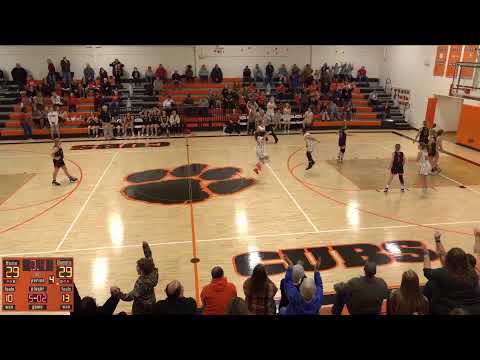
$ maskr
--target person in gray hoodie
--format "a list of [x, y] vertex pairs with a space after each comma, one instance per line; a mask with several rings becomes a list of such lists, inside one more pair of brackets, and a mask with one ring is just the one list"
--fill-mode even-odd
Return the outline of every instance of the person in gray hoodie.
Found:
[[95, 80], [95, 72], [93, 68], [87, 63], [86, 66], [83, 71], [85, 80], [87, 84]]
[[124, 301], [133, 301], [132, 310], [132, 315], [139, 315], [151, 313], [153, 305], [156, 303], [155, 291], [154, 290], [158, 283], [158, 269], [154, 263], [151, 250], [147, 242], [143, 242], [142, 247], [143, 245], [144, 258], [137, 260], [137, 272], [139, 276], [134, 286], [133, 290], [127, 293], [124, 293], [119, 290], [119, 298]]

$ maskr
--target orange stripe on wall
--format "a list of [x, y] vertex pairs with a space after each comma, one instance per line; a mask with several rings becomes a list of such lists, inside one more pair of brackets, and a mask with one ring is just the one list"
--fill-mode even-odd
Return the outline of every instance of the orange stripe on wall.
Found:
[[433, 75], [436, 76], [443, 76], [445, 72], [445, 68], [447, 59], [448, 49], [448, 45], [439, 45], [438, 47], [437, 45], [437, 50], [434, 69]]
[[425, 118], [426, 124], [427, 122], [427, 127], [432, 128], [433, 126], [438, 99], [435, 97], [429, 97], [428, 100]]
[[462, 52], [463, 45], [452, 45], [451, 44], [448, 58], [448, 62], [445, 76], [449, 78], [453, 78], [455, 73], [455, 63], [460, 61]]
[[456, 140], [458, 144], [464, 145], [480, 150], [480, 106], [467, 105], [463, 104], [462, 106]]

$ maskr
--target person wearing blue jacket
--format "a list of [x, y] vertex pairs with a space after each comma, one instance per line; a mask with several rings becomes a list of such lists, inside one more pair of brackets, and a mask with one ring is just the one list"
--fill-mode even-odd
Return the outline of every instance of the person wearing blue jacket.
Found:
[[320, 258], [317, 259], [314, 267], [314, 279], [309, 278], [305, 278], [299, 288], [295, 285], [292, 278], [293, 264], [291, 260], [287, 256], [283, 255], [283, 259], [289, 264], [285, 277], [286, 291], [289, 302], [287, 307], [280, 310], [280, 315], [318, 315], [323, 302], [323, 285], [319, 270], [321, 262]]

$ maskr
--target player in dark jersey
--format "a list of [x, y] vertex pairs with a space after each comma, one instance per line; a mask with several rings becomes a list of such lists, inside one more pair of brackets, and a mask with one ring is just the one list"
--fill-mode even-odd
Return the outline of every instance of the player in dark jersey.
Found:
[[343, 162], [343, 158], [345, 153], [347, 136], [346, 129], [346, 127], [342, 127], [339, 131], [339, 137], [338, 141], [339, 151], [337, 159], [337, 162]]
[[401, 148], [400, 144], [395, 144], [395, 151], [393, 152], [391, 161], [389, 167], [390, 171], [390, 175], [384, 190], [385, 194], [389, 191], [389, 187], [395, 175], [398, 175], [401, 186], [401, 190], [403, 193], [405, 189], [404, 184], [404, 180], [403, 176], [405, 163], [406, 161], [404, 153], [399, 149]]
[[61, 146], [61, 141], [57, 137], [54, 141], [54, 146], [52, 150], [51, 155], [53, 159], [53, 163], [54, 167], [52, 185], [58, 186], [62, 185], [56, 181], [57, 175], [60, 168], [62, 169], [72, 183], [78, 180], [69, 173], [64, 161], [64, 157], [63, 150]]
[[425, 120], [423, 123], [423, 127], [419, 130], [415, 137], [414, 142], [418, 141], [419, 143], [423, 143], [427, 144], [428, 142], [430, 129], [427, 127], [427, 124]]

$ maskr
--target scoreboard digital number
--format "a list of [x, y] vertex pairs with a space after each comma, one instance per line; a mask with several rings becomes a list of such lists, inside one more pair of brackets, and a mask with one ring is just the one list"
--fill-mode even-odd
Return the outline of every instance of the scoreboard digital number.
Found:
[[57, 311], [66, 312], [73, 311], [74, 288], [73, 275], [73, 258], [2, 258], [2, 310], [6, 312], [13, 312], [17, 311], [24, 312], [39, 312], [44, 311], [53, 312]]

